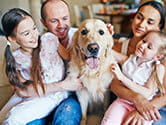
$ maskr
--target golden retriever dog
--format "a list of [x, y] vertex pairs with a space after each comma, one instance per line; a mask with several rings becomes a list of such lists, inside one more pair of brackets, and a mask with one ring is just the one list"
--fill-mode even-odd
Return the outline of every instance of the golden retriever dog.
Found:
[[112, 52], [113, 40], [112, 36], [108, 30], [105, 23], [103, 21], [95, 19], [88, 19], [84, 21], [83, 21], [80, 26], [78, 30], [74, 35], [73, 40], [73, 46], [72, 44], [73, 49], [71, 53], [71, 60], [69, 64], [69, 76], [79, 77], [81, 80], [83, 84], [83, 88], [80, 90], [76, 92], [82, 109], [82, 123], [84, 119], [84, 124], [86, 124], [86, 114], [88, 106], [88, 104], [94, 102], [103, 101], [104, 95], [104, 94], [109, 86], [113, 77], [113, 75], [110, 70], [110, 65], [114, 62], [115, 62], [113, 55], [112, 57]]

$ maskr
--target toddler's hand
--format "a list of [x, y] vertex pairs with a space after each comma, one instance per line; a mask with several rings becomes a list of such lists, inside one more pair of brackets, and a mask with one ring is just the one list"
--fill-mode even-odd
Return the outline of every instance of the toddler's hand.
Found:
[[119, 80], [122, 80], [123, 76], [123, 75], [118, 65], [118, 64], [113, 63], [112, 65], [111, 63], [111, 70], [114, 74]]

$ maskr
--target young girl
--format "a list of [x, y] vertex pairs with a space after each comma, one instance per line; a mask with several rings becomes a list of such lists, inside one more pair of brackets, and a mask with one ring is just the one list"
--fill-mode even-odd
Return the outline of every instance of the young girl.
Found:
[[[0, 117], [3, 125], [25, 125], [30, 122], [36, 119], [39, 119], [46, 116], [63, 100], [68, 97], [68, 92], [64, 91], [65, 92], [56, 92], [57, 90], [56, 86], [59, 86], [59, 88], [63, 88], [63, 85], [70, 85], [70, 83], [78, 83], [78, 79], [73, 81], [69, 78], [64, 80], [65, 81], [60, 82], [64, 76], [64, 67], [63, 62], [59, 56], [57, 52], [57, 47], [58, 41], [57, 37], [50, 33], [47, 33], [41, 36], [40, 56], [37, 65], [34, 58], [36, 53], [32, 50], [38, 46], [38, 41], [39, 33], [34, 22], [32, 18], [28, 13], [23, 10], [18, 8], [14, 8], [5, 13], [2, 19], [2, 25], [4, 33], [7, 39], [11, 42], [15, 42], [21, 46], [18, 49], [11, 53], [10, 50], [10, 44], [7, 45], [5, 53], [6, 63], [6, 73], [12, 86], [18, 89], [26, 89], [26, 85], [31, 84], [35, 87], [40, 96], [40, 92], [37, 88], [38, 84], [37, 82], [45, 83], [41, 85], [43, 89], [47, 95], [40, 97], [32, 98], [28, 97], [24, 98], [19, 97], [17, 94], [14, 94], [7, 104], [3, 108], [0, 112]], [[48, 95], [47, 93], [47, 88], [44, 84], [48, 84], [52, 83], [51, 87], [55, 87], [55, 91], [52, 88]], [[35, 68], [35, 66], [41, 68], [41, 73], [39, 69]], [[38, 70], [38, 74], [35, 74], [36, 70]], [[39, 80], [41, 76], [42, 80]], [[31, 66], [32, 68], [32, 74], [31, 71]], [[34, 60], [34, 62], [30, 61]]]
[[[121, 73], [120, 69], [117, 64], [112, 64], [111, 68], [117, 78], [118, 79], [127, 87], [136, 92], [141, 94], [145, 97], [149, 99], [152, 99], [156, 92], [158, 87], [161, 93], [165, 93], [165, 90], [162, 84], [164, 75], [165, 69], [162, 64], [155, 64], [157, 63], [161, 60], [165, 58], [166, 54], [166, 34], [161, 32], [153, 31], [149, 33], [136, 45], [135, 55], [131, 55], [126, 61], [126, 57], [123, 56], [122, 62], [122, 71]], [[113, 102], [107, 111], [103, 119], [102, 124], [103, 125], [120, 125], [122, 124], [124, 119], [131, 111], [135, 110], [134, 102], [130, 102], [124, 99], [118, 98], [117, 100]], [[151, 121], [146, 121], [146, 124], [150, 124], [153, 122]], [[160, 74], [160, 76], [158, 71], [163, 71]], [[156, 69], [156, 68], [160, 68], [161, 69]], [[153, 77], [149, 76], [153, 75]]]

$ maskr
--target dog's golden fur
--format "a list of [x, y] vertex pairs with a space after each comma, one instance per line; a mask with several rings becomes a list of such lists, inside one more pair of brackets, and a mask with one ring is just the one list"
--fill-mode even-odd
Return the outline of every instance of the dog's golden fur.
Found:
[[[73, 50], [71, 54], [71, 60], [69, 66], [69, 70], [70, 74], [68, 75], [78, 77], [80, 78], [82, 82], [84, 87], [81, 90], [77, 91], [77, 95], [81, 105], [82, 111], [83, 119], [86, 119], [86, 115], [88, 104], [94, 101], [94, 102], [103, 101], [104, 94], [106, 90], [109, 86], [113, 77], [113, 75], [110, 70], [110, 64], [114, 62], [115, 62], [112, 53], [113, 39], [108, 30], [104, 22], [100, 20], [92, 19], [88, 19], [88, 20], [83, 21], [78, 30], [74, 35], [73, 40]], [[90, 50], [89, 48], [90, 45]]]

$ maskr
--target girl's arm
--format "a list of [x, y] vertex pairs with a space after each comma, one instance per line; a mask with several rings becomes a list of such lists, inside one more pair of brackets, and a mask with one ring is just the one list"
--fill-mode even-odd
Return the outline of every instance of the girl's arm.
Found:
[[112, 64], [111, 69], [114, 73], [115, 75], [118, 79], [118, 80], [122, 81], [123, 84], [130, 89], [138, 93], [143, 95], [145, 98], [149, 98], [154, 92], [154, 88], [157, 88], [156, 84], [152, 84], [154, 83], [154, 80], [152, 76], [148, 81], [149, 81], [149, 85], [147, 86], [142, 86], [136, 83], [135, 83], [125, 76], [121, 71], [118, 65], [116, 64]]
[[21, 89], [17, 87], [16, 89], [16, 93], [21, 97], [39, 97], [48, 95], [55, 92], [64, 91], [73, 91], [81, 89], [82, 87], [81, 81], [79, 79], [70, 77], [68, 77], [64, 80], [59, 82], [56, 82], [48, 84], [44, 84], [45, 92], [46, 93], [44, 93], [42, 88], [40, 84], [37, 84], [38, 94], [37, 93], [32, 84], [33, 84], [33, 83], [22, 89]]

